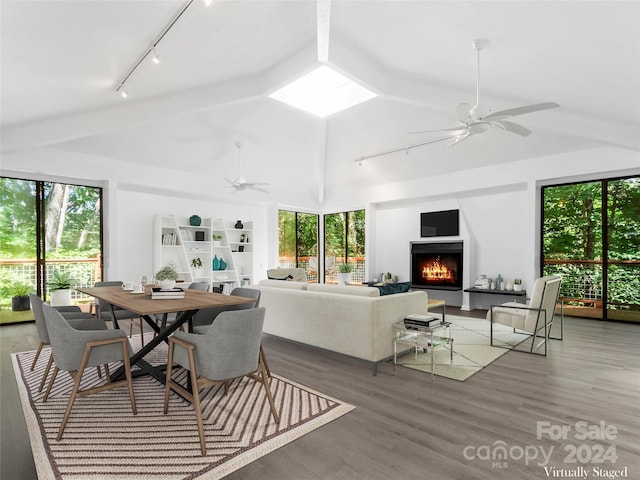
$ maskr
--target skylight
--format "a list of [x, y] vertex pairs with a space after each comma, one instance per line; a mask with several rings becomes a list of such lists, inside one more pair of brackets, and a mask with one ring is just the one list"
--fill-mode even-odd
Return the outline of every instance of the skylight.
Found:
[[327, 66], [323, 65], [318, 68], [271, 94], [270, 97], [294, 107], [324, 118], [334, 113], [341, 111], [368, 100], [378, 95]]

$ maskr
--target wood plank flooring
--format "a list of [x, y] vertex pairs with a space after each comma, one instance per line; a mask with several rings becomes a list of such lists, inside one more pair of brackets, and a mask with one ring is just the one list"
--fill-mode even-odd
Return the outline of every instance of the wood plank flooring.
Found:
[[[511, 351], [464, 383], [438, 377], [432, 383], [429, 376], [415, 370], [400, 368], [394, 373], [391, 364], [380, 364], [378, 376], [372, 376], [369, 364], [339, 355], [269, 337], [263, 342], [272, 371], [355, 405], [354, 411], [229, 475], [227, 479], [439, 479], [541, 479], [554, 477], [543, 469], [541, 457], [527, 461], [516, 456], [527, 447], [530, 452], [552, 451], [547, 467], [571, 469], [584, 466], [594, 479], [593, 466], [608, 470], [627, 468], [628, 478], [640, 478], [640, 325], [571, 318], [565, 318], [565, 341], [552, 341], [546, 358]], [[34, 324], [4, 326], [0, 328], [1, 366], [1, 423], [0, 478], [33, 480], [36, 475], [10, 360], [10, 353], [37, 348], [38, 340]], [[565, 459], [576, 446], [591, 456], [599, 444], [615, 446], [616, 463], [565, 463]], [[576, 439], [576, 422], [582, 421], [592, 427], [604, 422], [617, 428], [616, 439], [609, 441]], [[502, 464], [473, 457], [473, 453], [494, 447], [497, 441], [512, 451]], [[537, 439], [537, 421], [572, 427], [566, 439], [551, 440], [546, 433]], [[484, 317], [481, 311], [465, 313], [450, 307], [446, 314]]]

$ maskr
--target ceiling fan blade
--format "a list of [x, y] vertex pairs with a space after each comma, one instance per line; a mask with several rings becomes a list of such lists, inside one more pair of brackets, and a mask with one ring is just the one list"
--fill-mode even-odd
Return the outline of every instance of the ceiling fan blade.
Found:
[[504, 120], [499, 120], [501, 121], [496, 121], [490, 122], [491, 125], [506, 131], [517, 134], [521, 136], [525, 137], [531, 134], [530, 130], [516, 123]]
[[449, 132], [464, 131], [468, 129], [467, 125], [460, 125], [462, 126], [449, 128], [445, 129], [431, 130], [416, 131], [408, 132], [410, 134], [433, 133], [442, 132]]
[[467, 103], [459, 103], [456, 110], [458, 120], [465, 124], [469, 122], [471, 120], [470, 109], [470, 105]]
[[492, 113], [487, 115], [482, 118], [482, 120], [489, 120], [503, 118], [530, 113], [538, 111], [550, 109], [559, 107], [559, 104], [552, 102], [546, 102], [544, 103], [536, 104], [508, 109]]
[[457, 136], [455, 141], [451, 143], [448, 145], [446, 146], [450, 147], [463, 141], [468, 138], [472, 136], [473, 135], [469, 132], [468, 132], [463, 135]]

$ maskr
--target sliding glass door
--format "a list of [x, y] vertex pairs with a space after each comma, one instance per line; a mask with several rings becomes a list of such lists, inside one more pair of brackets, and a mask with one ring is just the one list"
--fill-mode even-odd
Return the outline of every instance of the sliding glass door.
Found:
[[[0, 281], [8, 287], [18, 282], [28, 283], [43, 298], [49, 298], [49, 284], [55, 272], [69, 275], [74, 286], [89, 286], [102, 277], [102, 190], [96, 187], [2, 177], [0, 199]], [[10, 303], [10, 289], [5, 287], [0, 305], [5, 310]], [[72, 296], [75, 304], [89, 300], [73, 291]]]
[[565, 314], [600, 319], [640, 321], [640, 177], [631, 177], [544, 187], [542, 191], [542, 263], [541, 268], [543, 275], [558, 274], [564, 278], [560, 295], [565, 307]]

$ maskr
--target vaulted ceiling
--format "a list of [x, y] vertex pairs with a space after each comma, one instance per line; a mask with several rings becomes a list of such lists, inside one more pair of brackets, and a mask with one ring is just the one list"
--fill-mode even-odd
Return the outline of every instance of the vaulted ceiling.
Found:
[[[273, 184], [275, 189], [289, 189], [316, 195], [329, 186], [360, 184], [376, 185], [457, 170], [609, 145], [640, 151], [640, 1], [550, 1], [331, 1], [328, 63], [377, 92], [379, 97], [323, 120], [267, 98], [269, 93], [318, 65], [316, 1], [216, 1], [209, 7], [195, 0], [157, 46], [162, 63], [143, 62], [126, 83], [127, 100], [114, 93], [119, 81], [184, 3], [172, 1], [13, 1], [1, 0], [1, 110], [2, 148], [5, 153], [42, 146], [93, 156], [191, 171], [196, 175], [237, 175], [235, 142], [242, 142], [243, 176]], [[445, 128], [456, 125], [456, 105], [462, 102], [475, 103], [476, 57], [470, 42], [477, 37], [490, 41], [481, 58], [481, 101], [492, 111], [548, 101], [558, 102], [561, 108], [519, 116], [517, 121], [534, 132], [527, 138], [495, 130], [448, 148], [446, 141], [368, 160], [359, 168], [355, 158], [435, 138], [433, 134], [409, 135], [409, 131]]]

